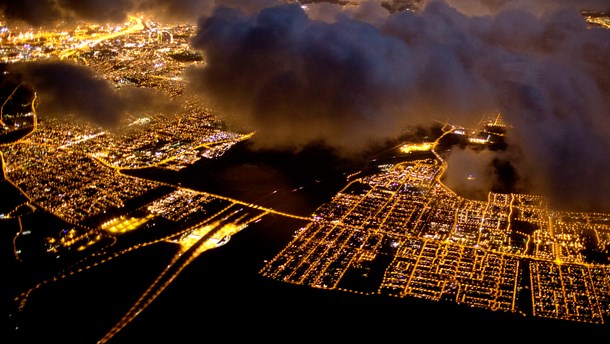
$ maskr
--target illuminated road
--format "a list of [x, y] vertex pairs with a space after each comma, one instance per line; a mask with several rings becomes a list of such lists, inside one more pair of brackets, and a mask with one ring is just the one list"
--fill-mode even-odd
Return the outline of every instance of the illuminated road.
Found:
[[103, 41], [134, 33], [143, 30], [145, 27], [142, 22], [142, 19], [133, 16], [129, 16], [130, 20], [136, 22], [131, 26], [123, 30], [104, 35], [94, 39], [87, 40], [74, 47], [67, 49], [58, 52], [58, 56], [61, 60], [67, 58], [80, 51], [82, 51], [92, 47]]
[[7, 178], [5, 168], [6, 170], [6, 164], [5, 162], [3, 153], [0, 150], [0, 168], [2, 171], [2, 180], [8, 180]]
[[[172, 187], [190, 191], [206, 195], [218, 199], [227, 201], [232, 203], [242, 205], [254, 209], [263, 211], [269, 213], [279, 215], [285, 217], [301, 220], [310, 221], [314, 219], [312, 217], [308, 217], [291, 214], [254, 204], [224, 196], [196, 190], [172, 184], [161, 182], [151, 179], [155, 181]], [[94, 157], [92, 157], [101, 163], [105, 163], [104, 162]], [[105, 166], [113, 168], [111, 165], [105, 165]]]
[[[224, 223], [220, 221], [204, 226], [195, 230], [193, 234], [181, 241], [183, 245], [181, 250], [174, 256], [166, 268], [147, 289], [130, 309], [112, 329], [106, 333], [103, 338], [98, 341], [98, 344], [106, 343], [143, 311], [189, 264], [203, 252], [225, 244], [230, 236], [238, 232], [244, 228], [250, 223], [263, 217], [266, 213], [262, 213], [245, 222], [237, 223]], [[192, 240], [193, 235], [198, 239]]]
[[4, 107], [13, 96], [20, 87], [22, 85], [17, 85], [10, 95], [8, 96], [0, 107], [0, 126], [4, 126], [6, 125], [3, 121], [2, 119], [4, 115]]

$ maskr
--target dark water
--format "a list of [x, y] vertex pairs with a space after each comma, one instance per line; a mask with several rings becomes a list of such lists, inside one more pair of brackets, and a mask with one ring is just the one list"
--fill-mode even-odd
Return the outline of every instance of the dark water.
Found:
[[219, 158], [214, 160], [202, 159], [193, 165], [180, 171], [163, 170], [155, 168], [129, 171], [124, 172], [135, 176], [155, 180], [160, 180], [175, 185], [224, 196], [297, 215], [308, 216], [320, 205], [326, 202], [346, 184], [346, 176], [366, 166], [367, 156], [344, 158], [322, 147], [312, 146], [297, 152], [252, 150], [249, 142], [240, 142]]

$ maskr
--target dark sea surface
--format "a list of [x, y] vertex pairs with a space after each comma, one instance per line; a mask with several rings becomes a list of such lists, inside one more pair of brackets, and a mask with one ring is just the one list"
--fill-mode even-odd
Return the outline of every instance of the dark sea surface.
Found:
[[[456, 341], [463, 343], [490, 343], [497, 342], [544, 343], [610, 339], [609, 325], [591, 325], [496, 312], [412, 298], [404, 299], [316, 289], [275, 281], [257, 274], [265, 264], [289, 243], [295, 231], [305, 225], [305, 221], [268, 214], [260, 221], [235, 234], [224, 246], [204, 252], [181, 272], [178, 276], [147, 308], [110, 340], [110, 344], [155, 343], [264, 342], [329, 342], [414, 343]], [[32, 292], [23, 311], [9, 321], [9, 325], [20, 327], [0, 343], [58, 343], [95, 344], [115, 325], [176, 254], [179, 246], [168, 243], [160, 243], [133, 251], [76, 275], [47, 285]], [[252, 152], [246, 147], [237, 147], [214, 162], [203, 161], [181, 172], [153, 170], [137, 171], [136, 175], [238, 199], [300, 215], [307, 216], [344, 186], [346, 175], [362, 168], [317, 149], [297, 154], [270, 152]]]

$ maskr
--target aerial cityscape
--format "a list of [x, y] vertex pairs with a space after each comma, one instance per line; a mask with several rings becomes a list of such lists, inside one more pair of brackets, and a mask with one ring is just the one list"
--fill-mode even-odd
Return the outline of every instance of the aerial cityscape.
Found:
[[610, 148], [610, 4], [606, 1], [537, 1], [533, 2], [439, 1], [150, 1], [124, 0], [78, 4], [33, 1], [0, 3], [0, 69], [0, 243], [4, 272], [0, 288], [3, 316], [0, 341], [8, 343], [56, 342], [79, 343], [187, 342], [194, 338], [237, 339], [240, 331], [253, 331], [247, 338], [283, 341], [287, 338], [351, 340], [403, 340], [417, 332], [445, 339], [488, 339], [490, 334], [508, 339], [610, 339], [610, 180], [607, 176]]

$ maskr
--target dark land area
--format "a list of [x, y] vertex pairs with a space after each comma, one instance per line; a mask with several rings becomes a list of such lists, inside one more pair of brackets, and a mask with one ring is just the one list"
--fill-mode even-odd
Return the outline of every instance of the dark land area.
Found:
[[[234, 236], [225, 246], [206, 252], [193, 262], [153, 303], [112, 339], [109, 343], [203, 343], [210, 340], [237, 341], [244, 339], [271, 342], [287, 342], [307, 340], [371, 341], [376, 342], [423, 340], [457, 340], [478, 343], [512, 340], [519, 342], [585, 340], [610, 338], [607, 325], [586, 324], [475, 309], [460, 305], [416, 299], [403, 299], [308, 288], [263, 278], [257, 273], [268, 259], [286, 244], [295, 225], [273, 218], [254, 225]], [[120, 318], [155, 277], [174, 253], [172, 246], [159, 245], [134, 252], [83, 274], [77, 278], [66, 280], [35, 292], [30, 299], [30, 304], [20, 316], [21, 324], [15, 343], [59, 342], [64, 343], [96, 343]]]

